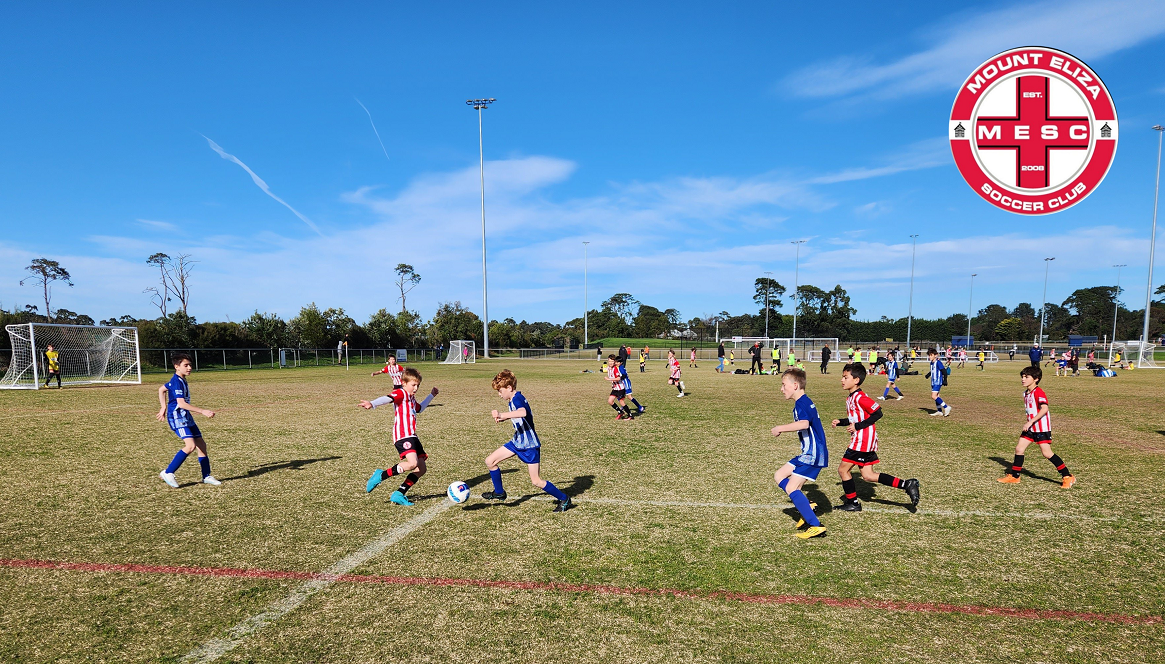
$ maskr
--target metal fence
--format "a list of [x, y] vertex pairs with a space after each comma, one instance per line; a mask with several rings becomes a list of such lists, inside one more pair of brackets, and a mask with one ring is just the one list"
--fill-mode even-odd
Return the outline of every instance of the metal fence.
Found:
[[141, 353], [142, 371], [147, 374], [172, 371], [171, 359], [173, 354], [181, 352], [190, 355], [196, 371], [247, 369], [270, 369], [324, 366], [383, 365], [389, 356], [396, 356], [399, 350], [405, 351], [407, 362], [424, 362], [438, 360], [436, 349], [347, 349], [346, 357], [335, 349], [290, 349], [263, 348], [171, 349], [142, 348]]

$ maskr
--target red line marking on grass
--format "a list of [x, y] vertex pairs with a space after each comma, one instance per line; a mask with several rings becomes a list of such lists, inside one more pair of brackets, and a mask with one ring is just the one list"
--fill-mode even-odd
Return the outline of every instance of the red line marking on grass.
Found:
[[0, 567], [105, 573], [114, 572], [302, 581], [317, 578], [326, 578], [337, 582], [405, 586], [461, 587], [529, 591], [545, 591], [625, 596], [653, 596], [692, 600], [715, 600], [756, 604], [819, 605], [840, 608], [1000, 617], [1030, 620], [1074, 620], [1135, 625], [1162, 624], [1162, 617], [1075, 611], [1034, 609], [855, 598], [839, 598], [819, 596], [754, 594], [722, 591], [708, 592], [582, 584], [454, 578], [436, 578], [369, 575], [328, 575], [304, 572], [257, 569], [133, 564], [86, 563], [39, 560], [0, 559]]

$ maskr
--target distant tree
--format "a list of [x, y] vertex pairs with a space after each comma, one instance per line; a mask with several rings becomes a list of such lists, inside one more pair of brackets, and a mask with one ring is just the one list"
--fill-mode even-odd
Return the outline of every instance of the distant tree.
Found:
[[673, 331], [683, 331], [683, 322], [681, 314], [677, 309], [669, 308], [663, 312], [664, 317], [667, 319], [669, 327], [668, 332], [669, 336]]
[[268, 348], [276, 348], [288, 345], [288, 324], [276, 314], [261, 313], [256, 310], [251, 316], [242, 323], [242, 327], [253, 342]]
[[194, 329], [197, 323], [196, 319], [189, 316], [183, 311], [176, 311], [163, 318], [159, 318], [156, 324], [157, 345], [164, 348], [194, 348]]
[[52, 320], [57, 323], [76, 325], [95, 325], [94, 319], [87, 315], [83, 314], [79, 314], [66, 309], [61, 308], [56, 311]]
[[371, 315], [364, 327], [375, 347], [384, 348], [394, 348], [399, 347], [402, 336], [398, 329], [396, 315], [389, 313], [386, 309], [382, 308]]
[[188, 313], [188, 307], [190, 300], [190, 290], [189, 286], [190, 276], [193, 266], [198, 261], [192, 261], [190, 254], [180, 254], [175, 258], [167, 261], [166, 273], [169, 280], [169, 288], [179, 300], [183, 314]]
[[775, 314], [777, 310], [783, 306], [781, 297], [786, 292], [786, 288], [774, 279], [766, 277], [756, 278], [754, 285], [754, 292], [753, 299], [756, 304], [761, 307], [760, 313], [762, 317], [765, 313], [765, 307], [767, 306], [770, 314]]
[[1072, 319], [1068, 324], [1068, 332], [1100, 337], [1105, 331], [1110, 330], [1109, 325], [1118, 295], [1116, 286], [1100, 286], [1088, 288], [1076, 289], [1061, 305], [1072, 313]]
[[117, 327], [122, 326], [126, 327], [135, 325], [139, 320], [134, 316], [128, 315], [124, 315], [120, 317], [101, 320], [98, 324], [105, 326]]
[[1024, 331], [1023, 321], [1019, 318], [1013, 317], [1009, 317], [999, 322], [994, 329], [994, 339], [1000, 341], [1014, 341], [1022, 339]]
[[56, 281], [65, 281], [70, 287], [74, 286], [69, 272], [56, 261], [45, 258], [32, 259], [30, 265], [25, 268], [32, 275], [23, 279], [19, 282], [22, 286], [29, 282], [42, 287], [45, 306], [45, 315], [47, 319], [52, 319], [52, 313], [50, 308], [51, 284]]
[[1030, 303], [1020, 302], [1011, 313], [1010, 317], [1018, 318], [1022, 320], [1032, 320], [1036, 318], [1037, 313], [1033, 306]]
[[633, 323], [633, 335], [640, 338], [652, 338], [661, 336], [670, 331], [670, 322], [664, 313], [657, 308], [649, 305], [640, 305]]
[[170, 258], [166, 253], [156, 252], [147, 259], [147, 264], [157, 266], [160, 271], [160, 281], [159, 286], [153, 287], [148, 287], [142, 291], [151, 294], [151, 302], [159, 308], [162, 318], [167, 315], [168, 302], [170, 301], [167, 271], [170, 260]]
[[626, 324], [631, 325], [640, 303], [629, 293], [616, 293], [601, 304], [602, 308], [611, 311], [616, 315]]
[[413, 266], [403, 263], [399, 263], [394, 270], [397, 275], [396, 283], [401, 293], [400, 298], [402, 306], [401, 312], [407, 312], [406, 301], [406, 295], [421, 282], [421, 276], [415, 272]]
[[842, 338], [847, 335], [851, 317], [856, 311], [850, 304], [850, 298], [847, 293], [839, 284], [834, 289], [827, 291], [811, 285], [798, 286], [798, 308], [799, 323], [805, 326], [803, 336], [837, 337]]
[[429, 328], [429, 341], [434, 346], [446, 344], [452, 340], [472, 340], [479, 343], [482, 331], [482, 325], [478, 316], [463, 306], [459, 301], [440, 303]]

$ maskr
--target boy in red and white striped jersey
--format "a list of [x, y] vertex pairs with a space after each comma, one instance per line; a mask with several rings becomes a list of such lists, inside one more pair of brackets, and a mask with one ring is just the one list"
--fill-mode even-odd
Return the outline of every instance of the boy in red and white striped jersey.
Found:
[[850, 394], [847, 398], [847, 418], [833, 420], [833, 426], [845, 426], [851, 434], [851, 442], [843, 457], [839, 470], [844, 492], [843, 503], [838, 510], [859, 512], [863, 508], [857, 498], [856, 483], [852, 476], [852, 468], [859, 467], [862, 478], [868, 482], [875, 482], [894, 488], [900, 488], [906, 492], [913, 506], [917, 506], [920, 499], [919, 483], [917, 479], [902, 479], [888, 474], [876, 472], [872, 466], [880, 462], [877, 454], [878, 440], [875, 423], [884, 415], [878, 404], [859, 388], [867, 375], [865, 367], [859, 362], [848, 364], [843, 368], [841, 386]]
[[1038, 444], [1042, 453], [1056, 468], [1060, 472], [1062, 479], [1061, 488], [1067, 489], [1074, 485], [1076, 478], [1072, 476], [1061, 458], [1052, 452], [1049, 402], [1045, 393], [1038, 384], [1042, 378], [1042, 369], [1038, 366], [1030, 366], [1020, 370], [1021, 382], [1025, 390], [1024, 394], [1025, 406], [1027, 420], [1022, 428], [1019, 440], [1016, 447], [1013, 465], [999, 481], [1006, 484], [1016, 484], [1020, 482], [1020, 474], [1023, 469], [1025, 449], [1033, 442]]
[[407, 473], [405, 480], [389, 499], [394, 503], [406, 506], [414, 505], [404, 494], [427, 472], [426, 454], [416, 431], [416, 413], [422, 412], [439, 392], [436, 387], [419, 404], [414, 397], [423, 378], [416, 369], [409, 367], [402, 371], [402, 387], [392, 391], [389, 395], [369, 401], [361, 401], [359, 406], [368, 409], [390, 404], [394, 404], [393, 440], [401, 462], [387, 470], [376, 469], [366, 484], [366, 492], [370, 492], [387, 478]]
[[392, 381], [394, 390], [401, 389], [402, 385], [402, 368], [397, 362], [395, 356], [389, 356], [383, 369], [379, 371], [372, 372], [372, 376], [383, 374], [388, 374]]

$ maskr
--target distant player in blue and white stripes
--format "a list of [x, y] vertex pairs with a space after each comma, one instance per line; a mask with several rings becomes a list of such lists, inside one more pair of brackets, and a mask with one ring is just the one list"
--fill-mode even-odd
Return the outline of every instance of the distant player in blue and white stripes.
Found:
[[783, 372], [781, 390], [786, 399], [794, 401], [793, 423], [772, 427], [772, 434], [779, 437], [781, 433], [797, 431], [800, 440], [801, 454], [791, 459], [775, 473], [774, 479], [788, 495], [802, 517], [796, 527], [808, 524], [809, 528], [795, 535], [803, 540], [826, 534], [826, 530], [814, 512], [815, 505], [811, 503], [801, 490], [805, 482], [815, 481], [820, 471], [829, 465], [828, 453], [824, 429], [815, 405], [805, 392], [806, 374], [802, 369], [790, 368]]
[[896, 400], [902, 400], [904, 396], [896, 384], [898, 377], [898, 354], [893, 350], [888, 353], [885, 364], [887, 379], [887, 384], [884, 390], [884, 394], [878, 399], [885, 401], [889, 396], [891, 388], [897, 393]]
[[941, 388], [944, 387], [947, 368], [939, 358], [938, 350], [934, 348], [929, 348], [927, 353], [930, 364], [930, 370], [927, 375], [931, 382], [932, 396], [936, 405], [936, 411], [930, 415], [935, 416], [949, 416], [951, 411], [951, 406], [944, 401], [940, 395]]
[[537, 487], [545, 491], [556, 499], [555, 512], [563, 512], [573, 507], [570, 498], [550, 482], [540, 478], [540, 440], [535, 430], [532, 410], [526, 398], [516, 389], [517, 383], [516, 376], [508, 369], [500, 372], [493, 378], [492, 386], [499, 396], [507, 401], [510, 410], [506, 412], [492, 411], [492, 416], [495, 422], [511, 421], [515, 429], [513, 438], [484, 459], [493, 484], [493, 490], [482, 494], [482, 499], [504, 501], [507, 497], [503, 485], [499, 463], [515, 455], [527, 465], [531, 481]]

